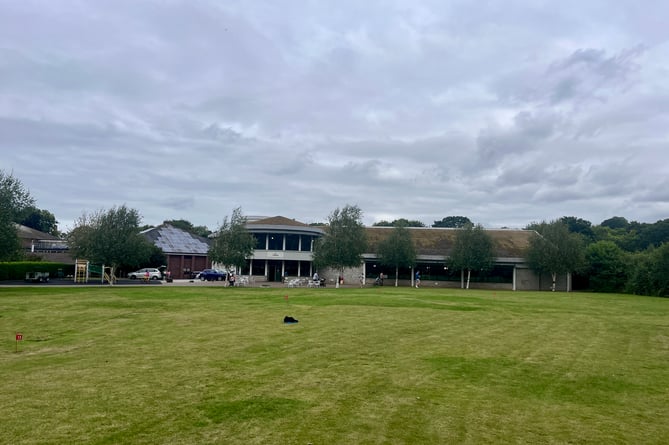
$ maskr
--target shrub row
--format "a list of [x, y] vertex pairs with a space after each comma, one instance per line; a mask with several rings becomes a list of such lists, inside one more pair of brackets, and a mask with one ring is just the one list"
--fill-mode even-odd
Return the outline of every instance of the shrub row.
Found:
[[24, 280], [28, 272], [48, 272], [51, 279], [61, 276], [74, 275], [74, 265], [64, 263], [46, 262], [22, 261], [20, 262], [0, 262], [0, 281], [7, 280]]

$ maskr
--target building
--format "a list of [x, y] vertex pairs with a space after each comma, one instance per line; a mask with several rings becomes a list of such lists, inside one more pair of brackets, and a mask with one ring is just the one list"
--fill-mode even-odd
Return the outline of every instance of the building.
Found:
[[68, 246], [66, 241], [50, 234], [22, 225], [17, 225], [17, 234], [19, 239], [22, 252], [29, 258], [35, 260], [51, 262], [56, 262], [68, 264], [73, 264], [74, 260], [70, 255]]
[[[250, 276], [254, 282], [277, 282], [287, 278], [311, 277], [315, 271], [312, 260], [313, 242], [325, 233], [323, 227], [312, 226], [281, 216], [268, 218], [256, 218], [248, 220], [246, 227], [256, 239], [256, 249], [241, 273]], [[531, 237], [535, 235], [534, 231], [510, 229], [485, 229], [493, 241], [495, 256], [493, 270], [484, 272], [474, 271], [472, 287], [517, 290], [531, 290], [548, 289], [552, 283], [550, 276], [539, 276], [531, 270], [525, 261], [525, 256]], [[464, 272], [449, 269], [448, 260], [453, 248], [457, 229], [441, 228], [408, 228], [417, 250], [417, 264], [413, 269], [399, 269], [399, 284], [411, 286], [415, 271], [420, 270], [424, 282], [447, 287], [462, 287], [464, 283]], [[377, 278], [382, 272], [388, 278], [394, 278], [395, 271], [383, 267], [380, 262], [376, 250], [380, 242], [390, 235], [393, 227], [366, 227], [369, 251], [363, 254], [363, 262], [360, 267], [344, 270], [344, 283], [358, 283], [362, 275], [366, 281]], [[557, 290], [571, 290], [570, 275], [565, 275], [558, 278]], [[333, 285], [341, 272], [331, 270], [317, 271]]]
[[172, 279], [189, 279], [194, 277], [198, 271], [211, 267], [211, 261], [208, 256], [210, 241], [209, 239], [197, 236], [168, 224], [164, 224], [141, 232], [148, 240], [161, 249], [165, 254], [167, 258], [166, 270], [171, 272]]

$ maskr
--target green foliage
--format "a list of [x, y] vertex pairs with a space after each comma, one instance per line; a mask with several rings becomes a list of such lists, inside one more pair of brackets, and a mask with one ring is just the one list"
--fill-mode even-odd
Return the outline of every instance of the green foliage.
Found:
[[538, 233], [530, 239], [527, 255], [527, 260], [531, 269], [538, 273], [563, 274], [578, 271], [585, 265], [583, 242], [579, 235], [570, 232], [567, 226], [563, 222], [555, 220], [548, 223], [544, 222], [532, 225]]
[[43, 210], [32, 206], [22, 212], [19, 223], [23, 225], [45, 233], [48, 233], [55, 236], [59, 236], [58, 226], [58, 222], [53, 214], [47, 210]]
[[398, 225], [393, 228], [389, 236], [379, 244], [377, 253], [379, 256], [379, 261], [382, 265], [395, 268], [396, 274], [399, 267], [411, 267], [415, 265], [416, 261], [416, 250], [409, 231], [404, 225]]
[[463, 216], [449, 216], [444, 218], [440, 221], [434, 221], [433, 227], [438, 228], [436, 227], [445, 228], [463, 228], [468, 225], [472, 224], [471, 220], [467, 217]]
[[627, 219], [623, 217], [617, 216], [608, 219], [601, 222], [600, 226], [607, 227], [611, 229], [626, 229], [629, 227], [629, 223]]
[[362, 255], [366, 250], [367, 244], [365, 230], [361, 221], [362, 213], [358, 206], [347, 205], [342, 209], [337, 208], [329, 215], [327, 228], [324, 236], [316, 240], [314, 247], [313, 260], [317, 270], [326, 267], [332, 267], [338, 270], [348, 267], [356, 267], [362, 263]]
[[152, 251], [152, 244], [138, 232], [141, 218], [137, 210], [128, 208], [124, 205], [119, 207], [114, 207], [108, 211], [100, 210], [90, 216], [83, 214], [75, 224], [75, 228], [71, 231], [68, 237], [68, 245], [73, 256], [86, 259], [93, 263], [110, 265], [114, 269], [120, 266], [136, 267], [148, 260]]
[[189, 221], [182, 219], [178, 220], [168, 220], [164, 221], [164, 224], [168, 224], [176, 228], [178, 228], [195, 235], [207, 238], [212, 232], [205, 226], [195, 226]]
[[230, 219], [226, 216], [223, 222], [217, 231], [212, 245], [209, 251], [209, 255], [212, 261], [220, 263], [229, 266], [234, 266], [240, 269], [245, 265], [246, 259], [252, 255], [255, 247], [255, 239], [251, 233], [245, 228], [246, 220], [242, 213], [241, 206], [234, 209]]
[[17, 259], [20, 255], [20, 245], [17, 228], [11, 217], [11, 214], [8, 207], [5, 206], [5, 202], [0, 201], [0, 261], [7, 261]]
[[380, 227], [395, 227], [399, 226], [408, 227], [425, 227], [425, 224], [420, 221], [416, 220], [408, 220], [404, 218], [400, 218], [390, 222], [383, 220], [379, 222], [373, 224], [373, 226]]
[[567, 226], [568, 230], [572, 233], [577, 233], [583, 236], [583, 237], [586, 242], [592, 242], [594, 238], [594, 234], [591, 222], [583, 219], [572, 216], [564, 216], [559, 220]]
[[664, 297], [669, 296], [669, 243], [665, 243], [658, 248], [651, 248], [644, 252], [634, 254], [632, 263], [633, 265], [627, 285], [626, 290], [631, 293], [642, 295], [651, 295]]
[[450, 260], [451, 266], [456, 270], [468, 270], [466, 287], [468, 288], [472, 270], [481, 271], [490, 270], [493, 266], [494, 256], [492, 239], [480, 224], [475, 225], [469, 224], [457, 231]]
[[18, 261], [20, 262], [4, 262], [0, 263], [0, 280], [24, 280], [27, 272], [48, 272], [51, 279], [56, 278], [58, 275], [59, 270], [65, 275], [72, 275], [74, 271], [74, 265], [61, 263], [49, 262]]
[[35, 206], [35, 200], [19, 179], [13, 176], [13, 173], [7, 173], [3, 170], [0, 170], [0, 207], [3, 207], [8, 213], [11, 220], [18, 223], [21, 213], [27, 209]]
[[599, 292], [622, 292], [626, 285], [629, 264], [628, 259], [628, 254], [612, 241], [599, 241], [588, 246], [585, 253], [590, 289]]
[[19, 180], [10, 173], [0, 170], [0, 261], [18, 259], [20, 256], [20, 244], [17, 230], [14, 224], [19, 222], [19, 217], [24, 210], [34, 205], [34, 199]]

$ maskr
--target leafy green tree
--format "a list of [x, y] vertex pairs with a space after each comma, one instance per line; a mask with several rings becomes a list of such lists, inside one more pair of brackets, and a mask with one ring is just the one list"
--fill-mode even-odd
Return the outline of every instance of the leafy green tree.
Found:
[[666, 243], [656, 248], [652, 246], [645, 251], [634, 254], [632, 264], [634, 265], [626, 288], [628, 292], [641, 295], [652, 295], [664, 297], [669, 296], [669, 263], [669, 243]]
[[480, 225], [468, 224], [458, 230], [456, 234], [453, 249], [450, 260], [452, 267], [457, 270], [467, 271], [466, 289], [469, 289], [471, 274], [471, 270], [488, 270], [492, 268], [494, 259], [493, 246], [493, 241], [489, 234], [485, 232], [484, 228]]
[[164, 221], [164, 224], [168, 224], [185, 231], [198, 236], [205, 237], [205, 238], [211, 235], [211, 231], [205, 226], [195, 226], [189, 221], [182, 219], [177, 220], [168, 220]]
[[555, 291], [557, 274], [565, 274], [580, 270], [585, 263], [583, 244], [582, 238], [577, 234], [569, 232], [568, 228], [562, 221], [556, 220], [548, 223], [544, 222], [534, 225], [537, 235], [530, 238], [527, 256], [527, 260], [531, 269], [540, 274], [545, 273], [550, 273], [552, 278], [552, 290]]
[[48, 233], [55, 236], [59, 236], [60, 234], [58, 230], [58, 222], [53, 214], [47, 210], [43, 210], [32, 206], [23, 211], [19, 223], [23, 225], [42, 232]]
[[416, 250], [409, 231], [404, 225], [398, 225], [393, 228], [390, 235], [378, 245], [378, 254], [382, 265], [395, 268], [395, 286], [398, 287], [398, 271], [400, 267], [414, 267], [416, 260]]
[[408, 227], [425, 227], [425, 224], [420, 221], [416, 220], [408, 220], [404, 218], [400, 218], [390, 222], [383, 220], [379, 222], [373, 224], [373, 226], [378, 227], [395, 227], [399, 226]]
[[629, 223], [627, 219], [623, 217], [617, 216], [608, 219], [601, 222], [600, 226], [605, 227], [612, 229], [625, 229], [625, 230], [629, 227]]
[[18, 259], [20, 255], [20, 244], [16, 226], [11, 217], [11, 214], [8, 207], [5, 206], [3, 201], [0, 201], [0, 261], [10, 261]]
[[0, 170], [0, 202], [7, 211], [10, 216], [12, 221], [19, 223], [19, 218], [25, 210], [35, 205], [35, 201], [29, 192], [18, 178], [14, 177], [12, 173], [7, 173], [3, 170]]
[[245, 225], [247, 220], [240, 207], [234, 209], [230, 219], [226, 216], [217, 231], [212, 245], [209, 250], [209, 255], [212, 261], [240, 269], [244, 267], [246, 261], [253, 253], [255, 246], [255, 239], [251, 233], [247, 230]]
[[599, 292], [622, 292], [627, 282], [628, 268], [627, 253], [612, 241], [599, 241], [589, 245], [586, 249], [585, 254], [590, 289]]
[[93, 263], [109, 266], [113, 275], [117, 274], [116, 269], [122, 266], [134, 268], [146, 262], [152, 253], [152, 244], [139, 233], [141, 218], [137, 210], [128, 208], [124, 205], [106, 211], [100, 210], [89, 216], [84, 213], [75, 223], [75, 228], [68, 234], [68, 246], [75, 257], [87, 259]]
[[20, 258], [20, 244], [16, 225], [14, 224], [20, 222], [20, 215], [28, 208], [35, 205], [34, 199], [19, 179], [13, 176], [13, 174], [0, 169], [0, 260], [14, 260]]
[[472, 224], [471, 220], [467, 217], [463, 216], [449, 216], [444, 218], [440, 221], [434, 221], [432, 227], [439, 228], [464, 228], [467, 224]]
[[594, 233], [592, 229], [592, 223], [586, 220], [572, 216], [564, 216], [559, 220], [567, 226], [569, 231], [573, 233], [577, 233], [583, 236], [584, 240], [591, 243], [594, 239]]
[[362, 212], [358, 206], [345, 205], [342, 209], [336, 208], [329, 216], [324, 236], [316, 240], [314, 245], [313, 260], [316, 268], [331, 267], [343, 273], [344, 268], [360, 266], [362, 259], [362, 255], [366, 250], [367, 243], [365, 229], [362, 223]]

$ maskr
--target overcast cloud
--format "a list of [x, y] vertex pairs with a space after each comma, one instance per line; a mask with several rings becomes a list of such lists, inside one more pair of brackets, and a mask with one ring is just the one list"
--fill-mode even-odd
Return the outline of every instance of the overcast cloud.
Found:
[[522, 227], [531, 222], [575, 215], [597, 224], [613, 215], [650, 223], [669, 215], [669, 1], [498, 1], [388, 0], [292, 1], [138, 0], [58, 1], [0, 0], [0, 167], [20, 179], [36, 199], [38, 207], [51, 211], [66, 231], [81, 214], [124, 204], [141, 212], [147, 225], [182, 218], [213, 229], [239, 205], [245, 215], [286, 216], [308, 223], [324, 221], [333, 209], [355, 203], [363, 210], [365, 224], [398, 218], [417, 219], [428, 225], [448, 215], [463, 215], [488, 227]]

